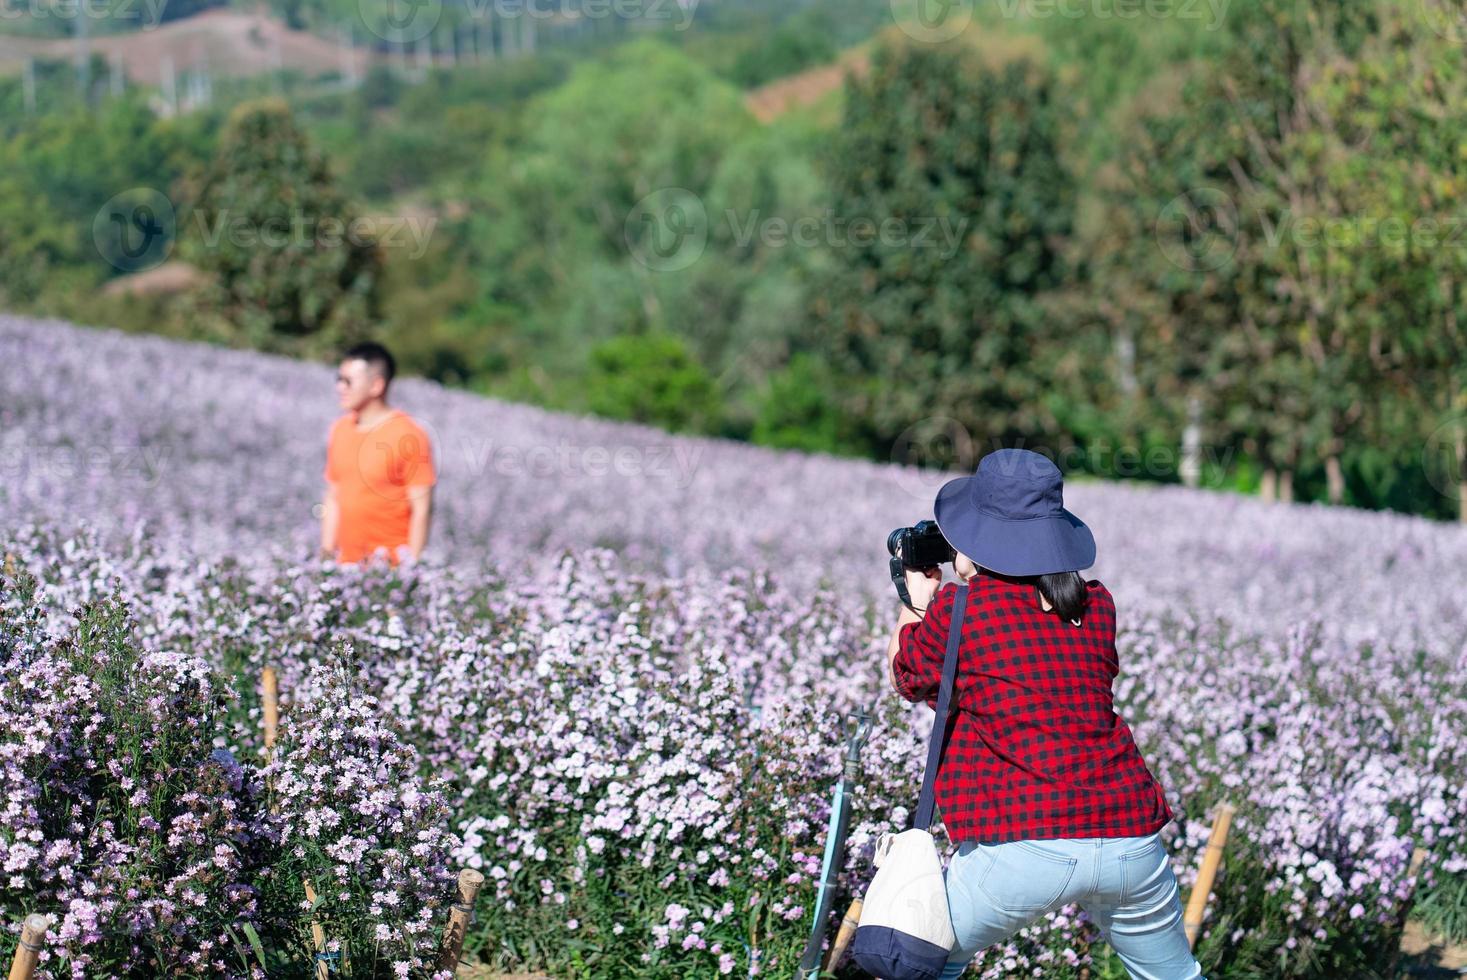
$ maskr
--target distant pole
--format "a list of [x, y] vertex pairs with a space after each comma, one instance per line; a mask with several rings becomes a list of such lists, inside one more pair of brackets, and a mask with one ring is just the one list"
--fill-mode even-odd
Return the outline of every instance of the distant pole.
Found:
[[338, 42], [341, 48], [342, 76], [346, 87], [355, 89], [357, 82], [354, 41], [349, 27], [344, 27], [338, 30]]
[[276, 89], [283, 89], [283, 55], [281, 41], [279, 36], [275, 35], [273, 44], [271, 50], [274, 70]]
[[76, 47], [75, 56], [78, 93], [83, 102], [88, 102], [90, 83], [90, 67], [88, 31], [89, 27], [86, 8], [84, 4], [79, 6], [76, 21]]
[[459, 28], [457, 24], [450, 26], [447, 30], [447, 42], [446, 49], [448, 65], [456, 67], [458, 63], [458, 52]]
[[123, 55], [120, 50], [115, 52], [109, 60], [109, 86], [112, 97], [119, 97], [124, 94], [125, 82], [125, 71]]
[[1201, 400], [1194, 394], [1189, 398], [1187, 408], [1188, 420], [1184, 429], [1182, 441], [1182, 453], [1179, 468], [1179, 474], [1185, 486], [1194, 488], [1199, 485], [1202, 467], [1201, 438]]
[[164, 55], [161, 62], [161, 75], [160, 79], [164, 100], [171, 116], [176, 116], [178, 112], [178, 105], [177, 82], [174, 63], [171, 55]]
[[1115, 338], [1116, 358], [1119, 386], [1125, 395], [1135, 395], [1139, 386], [1135, 371], [1136, 346], [1134, 337], [1128, 328], [1123, 328], [1122, 332]]
[[36, 84], [34, 59], [29, 57], [24, 61], [23, 78], [23, 100], [25, 111], [29, 114], [34, 114], [36, 110]]
[[196, 93], [194, 101], [196, 106], [207, 106], [212, 100], [212, 82], [207, 51], [202, 51], [193, 70], [195, 79]]

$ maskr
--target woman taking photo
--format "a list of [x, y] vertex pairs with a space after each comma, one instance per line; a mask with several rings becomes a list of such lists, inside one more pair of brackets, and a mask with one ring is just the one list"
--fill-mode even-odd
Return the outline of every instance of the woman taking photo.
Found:
[[[1177, 883], [1157, 832], [1173, 818], [1160, 786], [1143, 761], [1127, 725], [1114, 713], [1111, 684], [1118, 670], [1115, 603], [1105, 586], [1078, 573], [1095, 562], [1095, 542], [1088, 528], [1063, 507], [1061, 473], [1050, 460], [1029, 450], [1003, 449], [983, 457], [974, 476], [950, 481], [936, 495], [936, 523], [956, 552], [955, 572], [969, 584], [948, 728], [934, 789], [948, 835], [959, 847], [944, 875], [956, 941], [942, 978], [957, 978], [979, 951], [1008, 937], [1050, 911], [1073, 902], [1085, 908], [1135, 980], [1188, 980], [1202, 976], [1185, 937]], [[888, 650], [892, 683], [904, 700], [936, 702], [957, 585], [940, 586], [941, 571], [907, 572], [911, 603], [922, 615], [905, 608]]]

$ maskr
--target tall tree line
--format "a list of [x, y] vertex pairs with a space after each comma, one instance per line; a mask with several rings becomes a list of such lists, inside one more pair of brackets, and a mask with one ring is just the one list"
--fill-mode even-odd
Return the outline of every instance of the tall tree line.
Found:
[[1122, 476], [1105, 447], [1130, 446], [1144, 476], [1166, 480], [1187, 476], [1187, 430], [1208, 449], [1212, 480], [1251, 481], [1266, 496], [1444, 511], [1447, 503], [1467, 520], [1463, 303], [1467, 233], [1461, 208], [1467, 152], [1467, 96], [1459, 44], [1423, 19], [1421, 5], [1393, 0], [1355, 4], [1262, 0], [1230, 12], [1219, 57], [1172, 66], [1108, 113], [1112, 152], [1099, 159], [1068, 152], [1080, 127], [1051, 67], [1022, 50], [997, 59], [961, 39], [945, 47], [894, 45], [877, 57], [869, 77], [849, 83], [843, 125], [829, 161], [836, 209], [875, 219], [956, 214], [971, 216], [959, 253], [948, 260], [902, 246], [839, 249], [832, 275], [812, 292], [811, 342], [837, 372], [841, 410], [876, 453], [903, 453], [903, 430], [929, 415], [956, 421], [979, 449], [1020, 442], [1062, 453], [1073, 467]]

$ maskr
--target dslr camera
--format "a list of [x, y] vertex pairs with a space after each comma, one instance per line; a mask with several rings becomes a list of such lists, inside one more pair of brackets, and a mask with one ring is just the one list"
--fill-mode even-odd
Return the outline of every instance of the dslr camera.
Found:
[[894, 585], [903, 604], [912, 609], [911, 596], [906, 586], [905, 575], [906, 570], [924, 570], [954, 561], [956, 554], [955, 550], [943, 535], [936, 522], [931, 520], [923, 520], [913, 526], [895, 529], [888, 535], [887, 546], [890, 555], [889, 568]]

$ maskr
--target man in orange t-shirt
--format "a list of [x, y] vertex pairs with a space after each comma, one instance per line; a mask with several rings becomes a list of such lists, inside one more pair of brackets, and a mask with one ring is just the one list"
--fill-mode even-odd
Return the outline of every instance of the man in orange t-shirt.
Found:
[[424, 430], [406, 414], [387, 405], [385, 395], [396, 370], [392, 355], [378, 343], [363, 343], [345, 352], [335, 380], [341, 406], [347, 413], [336, 420], [330, 431], [324, 475], [327, 485], [322, 514], [321, 555], [346, 563], [364, 561], [382, 547], [392, 565], [398, 564], [403, 549], [417, 560], [427, 543], [435, 472], [431, 446]]

